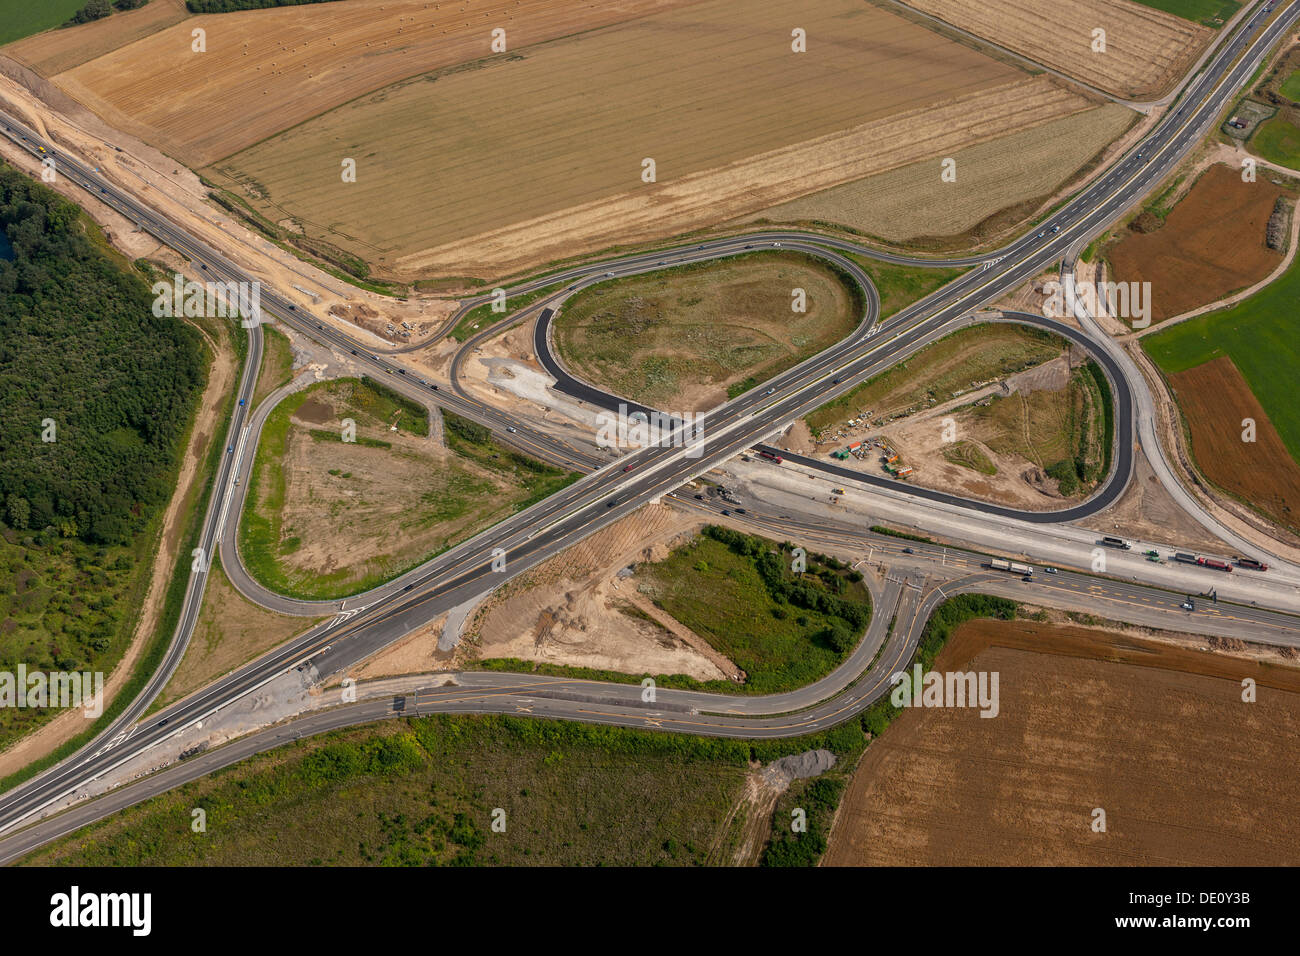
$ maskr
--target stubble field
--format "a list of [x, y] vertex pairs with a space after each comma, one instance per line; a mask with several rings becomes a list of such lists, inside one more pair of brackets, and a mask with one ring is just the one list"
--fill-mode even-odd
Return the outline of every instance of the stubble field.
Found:
[[[215, 164], [207, 175], [253, 203], [265, 215], [367, 259], [396, 279], [444, 274], [496, 275], [576, 254], [683, 232], [750, 213], [790, 198], [996, 137], [1012, 126], [1038, 125], [1092, 107], [1093, 102], [1046, 77], [1032, 77], [859, 0], [711, 0], [534, 47], [466, 68], [432, 73], [380, 90]], [[790, 52], [790, 23], [808, 30], [808, 53]], [[343, 158], [357, 160], [357, 182], [340, 181]], [[643, 182], [643, 159], [654, 159], [656, 183]]]
[[[1107, 92], [1129, 99], [1153, 99], [1164, 95], [1187, 70], [1214, 35], [1214, 30], [1165, 12], [1125, 0], [908, 0], [908, 5]], [[1106, 52], [1093, 52], [1093, 29], [1105, 30]]]

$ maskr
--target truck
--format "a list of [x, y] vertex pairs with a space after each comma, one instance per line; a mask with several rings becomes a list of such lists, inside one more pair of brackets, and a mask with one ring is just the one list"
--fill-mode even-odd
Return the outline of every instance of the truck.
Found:
[[898, 478], [905, 478], [911, 476], [913, 473], [913, 468], [909, 466], [905, 466], [896, 470], [895, 477]]
[[1228, 563], [1219, 559], [1200, 557], [1196, 563], [1201, 566], [1216, 570], [1230, 573], [1233, 567]]
[[990, 568], [996, 570], [1000, 570], [1023, 575], [1027, 577], [1032, 575], [1034, 570], [1031, 566], [1021, 563], [998, 558], [994, 558], [990, 560]]
[[1251, 558], [1238, 556], [1234, 559], [1238, 567], [1249, 570], [1264, 571], [1268, 571], [1268, 565]]
[[1173, 559], [1177, 562], [1192, 564], [1197, 564], [1198, 560], [1196, 556], [1190, 553], [1184, 552], [1176, 552]]
[[1125, 550], [1130, 550], [1132, 546], [1131, 542], [1119, 537], [1111, 536], [1104, 536], [1100, 543], [1105, 546]]
[[777, 464], [781, 464], [784, 461], [781, 455], [766, 451], [760, 450], [758, 455], [762, 458], [773, 462]]

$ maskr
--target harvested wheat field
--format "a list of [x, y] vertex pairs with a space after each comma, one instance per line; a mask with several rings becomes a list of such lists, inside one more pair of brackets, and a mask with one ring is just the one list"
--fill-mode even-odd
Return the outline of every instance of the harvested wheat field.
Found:
[[[1212, 29], [1128, 0], [907, 0], [907, 5], [1112, 94], [1134, 100], [1151, 100], [1168, 93], [1179, 78], [1188, 70], [1216, 32]], [[1093, 29], [1105, 29], [1106, 52], [1093, 52]]]
[[[455, 4], [413, 0], [335, 0], [329, 3], [195, 16], [56, 75], [57, 84], [107, 120], [193, 166], [202, 166], [249, 146], [352, 99], [413, 75], [458, 66], [491, 56], [491, 30], [505, 28], [508, 52], [497, 57], [514, 58], [516, 49], [696, 2], [692, 0], [527, 0], [460, 0]], [[57, 65], [62, 52], [34, 44], [18, 49], [34, 65]], [[206, 53], [191, 52], [191, 31], [200, 27], [207, 32]], [[109, 32], [120, 18], [117, 14], [103, 22]], [[174, 0], [153, 0], [141, 13]], [[205, 57], [202, 71], [192, 68], [198, 56]]]
[[[997, 136], [1012, 124], [1037, 124], [1090, 108], [1093, 102], [1045, 77], [1026, 77], [1023, 73], [859, 0], [712, 0], [520, 51], [471, 70], [444, 71], [385, 88], [218, 163], [207, 174], [241, 194], [273, 221], [290, 221], [306, 233], [368, 259], [386, 274], [408, 278], [437, 274], [492, 274], [599, 248], [671, 234], [753, 212], [790, 198]], [[790, 53], [788, 24], [797, 21], [809, 31], [810, 53]], [[357, 182], [341, 182], [341, 159], [357, 160]], [[643, 182], [643, 159], [654, 160], [656, 182]]]
[[[934, 669], [998, 672], [1000, 713], [990, 720], [969, 708], [906, 709], [866, 751], [838, 814], [825, 860], [828, 865], [1279, 865], [1300, 863], [1300, 792], [1293, 785], [1293, 769], [1300, 754], [1300, 670], [1207, 652], [1204, 638], [1183, 647], [1065, 624], [975, 621], [961, 626], [939, 657]], [[1256, 703], [1243, 703], [1241, 680], [1249, 676], [1258, 683]], [[1106, 833], [1092, 832], [1093, 808], [1106, 812]]]
[[1283, 252], [1266, 247], [1267, 226], [1276, 199], [1286, 191], [1262, 178], [1253, 183], [1242, 182], [1240, 170], [1218, 163], [1207, 170], [1168, 215], [1163, 226], [1146, 233], [1136, 231], [1155, 218], [1140, 215], [1123, 239], [1109, 248], [1106, 253], [1117, 281], [1151, 282], [1152, 321], [1156, 323], [1216, 301], [1266, 278], [1282, 261]]
[[786, 223], [821, 221], [844, 225], [891, 242], [913, 242], [924, 239], [976, 239], [998, 227], [991, 219], [1024, 218], [1133, 125], [1136, 114], [1126, 107], [1112, 104], [1062, 117], [1025, 130], [1018, 121], [1016, 132], [950, 154], [956, 162], [957, 182], [940, 183], [938, 158], [931, 158], [774, 206], [761, 214], [761, 219]]
[[[1247, 502], [1290, 529], [1300, 532], [1300, 467], [1294, 461], [1269, 418], [1231, 358], [1226, 355], [1168, 377], [1191, 432], [1192, 451], [1198, 467], [1211, 482]], [[1243, 442], [1243, 419], [1250, 418], [1256, 422], [1256, 441]]]
[[117, 11], [109, 17], [69, 28], [51, 30], [19, 41], [4, 48], [5, 55], [47, 78], [75, 67], [156, 33], [189, 17], [184, 0], [151, 0], [145, 6], [130, 11]]

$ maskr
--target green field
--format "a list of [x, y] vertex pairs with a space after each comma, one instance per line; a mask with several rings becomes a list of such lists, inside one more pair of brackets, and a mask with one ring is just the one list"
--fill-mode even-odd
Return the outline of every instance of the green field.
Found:
[[1295, 70], [1280, 87], [1280, 94], [1296, 103], [1300, 104], [1300, 70]]
[[1143, 347], [1166, 374], [1174, 374], [1227, 354], [1241, 372], [1294, 458], [1300, 461], [1300, 404], [1295, 397], [1295, 382], [1300, 371], [1300, 265], [1294, 263], [1281, 278], [1247, 300], [1231, 308], [1193, 318], [1142, 339]]
[[0, 0], [0, 46], [61, 25], [86, 4], [84, 0]]
[[[749, 742], [505, 717], [443, 716], [365, 726], [335, 733], [264, 754], [140, 804], [36, 852], [27, 862], [40, 865], [113, 866], [302, 866], [484, 866], [683, 866], [730, 862], [746, 822], [745, 806], [729, 820], [730, 809], [741, 799], [751, 761], [766, 762], [813, 748], [827, 748], [838, 756], [834, 777], [849, 773], [866, 742], [857, 721], [825, 733], [785, 741]], [[808, 807], [810, 830], [825, 831], [836, 806]], [[191, 831], [192, 809], [206, 813], [206, 833]], [[505, 832], [492, 830], [493, 812], [504, 810]]]
[[862, 638], [870, 617], [870, 596], [859, 574], [840, 562], [809, 552], [806, 572], [792, 574], [790, 549], [767, 540], [711, 525], [698, 537], [659, 563], [637, 567], [643, 589], [657, 605], [701, 636], [746, 672], [745, 692], [775, 693], [803, 687], [830, 672]]
[[1251, 139], [1251, 146], [1261, 157], [1271, 162], [1293, 169], [1300, 170], [1300, 128], [1288, 116], [1284, 110], [1262, 124]]
[[1241, 0], [1135, 0], [1140, 4], [1216, 28], [1221, 26], [1241, 8]]

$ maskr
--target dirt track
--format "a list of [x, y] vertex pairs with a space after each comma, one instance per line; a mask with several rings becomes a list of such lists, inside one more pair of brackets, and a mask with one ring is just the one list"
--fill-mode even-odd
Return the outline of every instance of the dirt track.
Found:
[[[1204, 638], [1180, 647], [1068, 625], [981, 621], [962, 626], [938, 660], [936, 670], [998, 671], [1000, 678], [1000, 715], [986, 720], [974, 709], [908, 709], [866, 750], [840, 811], [825, 862], [829, 865], [1283, 865], [1300, 862], [1300, 792], [1291, 784], [1300, 738], [1300, 670], [1207, 652]], [[1258, 681], [1258, 702], [1243, 703], [1241, 681], [1246, 676]], [[1092, 832], [1092, 811], [1100, 806], [1107, 814], [1107, 832]]]

